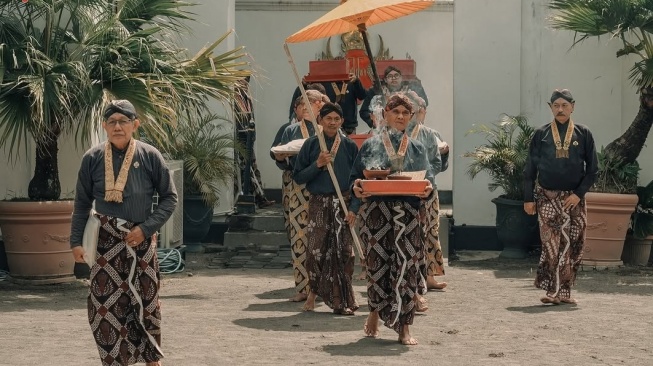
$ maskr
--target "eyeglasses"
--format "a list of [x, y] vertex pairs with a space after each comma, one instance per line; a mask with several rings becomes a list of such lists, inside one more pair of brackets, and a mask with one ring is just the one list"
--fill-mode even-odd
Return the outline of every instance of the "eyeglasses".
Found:
[[414, 114], [410, 111], [406, 110], [400, 111], [396, 109], [393, 109], [390, 111], [393, 115], [398, 116], [408, 117]]
[[386, 75], [386, 78], [392, 80], [398, 79], [401, 78], [401, 74], [396, 73], [393, 73]]
[[340, 117], [327, 117], [329, 116], [325, 117], [322, 119], [326, 122], [333, 122], [338, 123], [342, 121], [342, 118]]
[[112, 120], [106, 121], [106, 125], [110, 127], [111, 128], [115, 128], [118, 124], [122, 127], [124, 127], [133, 122], [133, 120], [129, 119], [130, 120], [126, 120], [120, 119], [122, 120]]

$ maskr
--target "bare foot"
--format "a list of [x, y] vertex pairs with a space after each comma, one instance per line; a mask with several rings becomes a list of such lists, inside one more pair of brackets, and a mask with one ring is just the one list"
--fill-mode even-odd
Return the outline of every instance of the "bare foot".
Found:
[[409, 327], [408, 325], [404, 325], [400, 328], [399, 337], [399, 342], [404, 345], [417, 345], [418, 343], [417, 339], [413, 338], [410, 334], [409, 331]]
[[297, 293], [294, 297], [290, 298], [289, 301], [294, 302], [301, 302], [306, 300], [308, 296], [307, 294], [303, 293]]
[[364, 332], [367, 337], [377, 338], [379, 333], [379, 315], [377, 310], [370, 312], [366, 321], [364, 325]]
[[366, 269], [363, 269], [361, 273], [358, 275], [357, 279], [360, 280], [366, 280], [367, 278], [367, 274]]
[[541, 298], [540, 301], [545, 304], [550, 304], [559, 305], [560, 303], [560, 299], [557, 297], [556, 297], [545, 296]]
[[577, 300], [576, 300], [573, 298], [560, 298], [560, 302], [568, 304], [577, 304]]
[[336, 309], [332, 312], [337, 315], [346, 315], [348, 316], [355, 315], [354, 311], [352, 309], [348, 308], [343, 308], [345, 309]]
[[416, 311], [419, 312], [425, 312], [429, 309], [427, 301], [424, 297], [418, 294], [416, 294], [414, 300], [416, 303]]
[[427, 289], [430, 290], [442, 290], [447, 287], [447, 283], [445, 282], [438, 282], [433, 276], [429, 276], [427, 279]]
[[303, 311], [313, 311], [315, 307], [316, 294], [315, 294], [312, 292], [311, 292], [306, 299], [306, 300], [302, 308]]

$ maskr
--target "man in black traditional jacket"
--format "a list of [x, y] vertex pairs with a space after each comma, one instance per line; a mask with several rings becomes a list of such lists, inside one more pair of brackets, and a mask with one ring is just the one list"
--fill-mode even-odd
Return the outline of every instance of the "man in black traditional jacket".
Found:
[[595, 144], [591, 131], [585, 126], [574, 123], [571, 118], [576, 103], [568, 89], [559, 90], [556, 89], [552, 94], [549, 104], [555, 119], [536, 130], [531, 142], [524, 174], [524, 209], [528, 215], [538, 214], [542, 251], [535, 281], [535, 286], [546, 291], [546, 295], [540, 299], [544, 303], [577, 303], [571, 296], [571, 287], [575, 280], [577, 270], [582, 257], [587, 221], [586, 207], [584, 196], [596, 180], [598, 170]]

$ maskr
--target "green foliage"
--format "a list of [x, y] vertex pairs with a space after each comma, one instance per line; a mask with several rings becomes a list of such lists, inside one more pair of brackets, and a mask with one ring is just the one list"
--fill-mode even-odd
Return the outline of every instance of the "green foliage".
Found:
[[575, 31], [577, 36], [572, 47], [591, 37], [606, 35], [621, 42], [623, 47], [615, 53], [617, 57], [628, 55], [633, 55], [639, 59], [631, 69], [630, 78], [637, 87], [653, 87], [653, 43], [650, 38], [653, 30], [653, 0], [552, 0], [548, 6], [556, 12], [550, 19], [554, 28]]
[[598, 168], [597, 179], [591, 190], [596, 192], [624, 194], [633, 194], [636, 190], [639, 171], [641, 170], [637, 162], [625, 164], [621, 158], [606, 154], [603, 146], [597, 154], [598, 160]]
[[527, 160], [531, 140], [534, 133], [534, 128], [528, 124], [526, 117], [520, 116], [503, 115], [501, 120], [490, 125], [480, 125], [467, 133], [481, 134], [485, 136], [487, 142], [477, 147], [472, 151], [466, 153], [462, 156], [473, 159], [466, 172], [472, 179], [482, 172], [487, 173], [491, 179], [489, 190], [494, 191], [498, 188], [503, 189], [505, 198], [516, 200], [523, 200], [524, 194], [524, 183], [523, 172]]
[[[142, 123], [141, 127], [153, 141], [165, 139], [167, 126], [175, 126], [181, 114], [208, 113], [207, 101], [216, 100], [227, 106], [231, 106], [235, 83], [251, 74], [241, 47], [215, 55], [214, 50], [227, 38], [229, 32], [190, 58], [178, 40], [180, 34], [189, 34], [188, 25], [194, 21], [193, 15], [184, 9], [194, 4], [176, 0], [32, 0], [25, 3], [18, 0], [0, 0], [0, 148], [5, 147], [14, 161], [22, 154], [29, 156], [26, 150], [30, 137], [38, 143], [48, 139], [58, 139], [62, 133], [73, 133], [78, 144], [88, 143], [93, 132], [100, 128], [102, 109], [109, 99], [128, 99], [135, 105]], [[56, 150], [48, 153], [56, 161]], [[58, 175], [44, 178], [58, 181]]]
[[634, 237], [642, 239], [653, 234], [653, 181], [652, 181], [645, 187], [641, 186], [637, 187], [638, 203], [636, 209], [631, 218], [631, 227]]
[[181, 119], [175, 128], [166, 128], [166, 138], [156, 146], [172, 160], [183, 160], [184, 172], [184, 195], [201, 195], [208, 206], [212, 207], [220, 200], [220, 185], [227, 183], [235, 176], [236, 170], [233, 156], [234, 150], [241, 151], [242, 147], [236, 143], [233, 132], [227, 130], [224, 122], [231, 123], [215, 115], [189, 117]]

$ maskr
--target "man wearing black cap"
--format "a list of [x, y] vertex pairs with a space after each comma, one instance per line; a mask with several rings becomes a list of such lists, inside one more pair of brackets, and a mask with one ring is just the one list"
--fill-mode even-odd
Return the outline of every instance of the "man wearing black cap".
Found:
[[575, 304], [576, 300], [571, 297], [571, 287], [575, 281], [576, 273], [582, 257], [587, 221], [584, 196], [596, 180], [598, 170], [595, 143], [591, 132], [586, 126], [573, 123], [571, 117], [576, 103], [568, 89], [560, 90], [556, 89], [552, 95], [549, 104], [554, 117], [553, 121], [536, 130], [532, 139], [524, 174], [524, 209], [528, 215], [538, 214], [542, 247], [542, 252], [535, 282], [535, 286], [546, 291], [546, 295], [541, 298], [541, 302], [554, 304], [567, 303]]
[[[130, 364], [144, 361], [147, 366], [161, 365], [159, 361], [163, 356], [161, 349], [161, 316], [158, 292], [160, 276], [154, 235], [173, 213], [177, 202], [176, 189], [161, 153], [155, 148], [132, 137], [140, 125], [134, 105], [126, 100], [115, 100], [106, 107], [102, 124], [109, 140], [88, 150], [83, 156], [76, 187], [70, 242], [75, 262], [85, 262], [84, 256], [91, 256], [90, 290], [87, 304], [89, 321], [103, 364]], [[92, 213], [100, 221], [100, 226], [96, 252], [87, 254], [82, 246], [86, 223]], [[158, 205], [152, 210], [154, 192], [159, 194]], [[91, 213], [94, 204], [96, 212]]]

